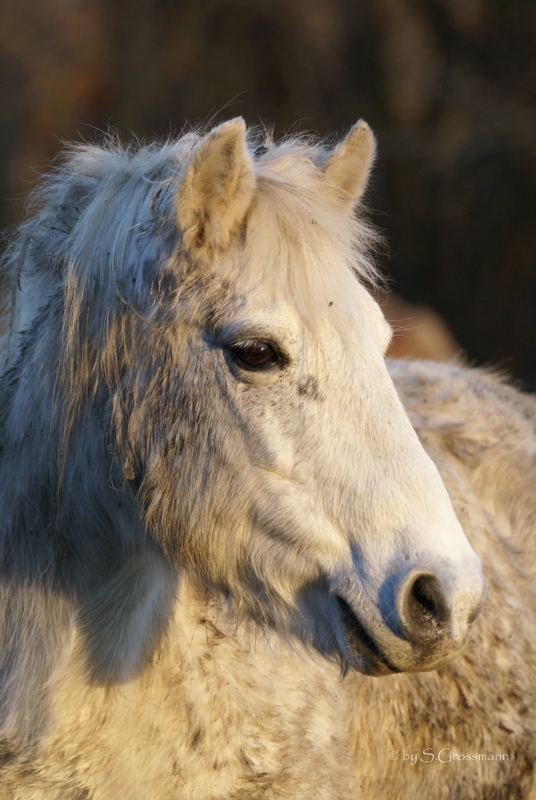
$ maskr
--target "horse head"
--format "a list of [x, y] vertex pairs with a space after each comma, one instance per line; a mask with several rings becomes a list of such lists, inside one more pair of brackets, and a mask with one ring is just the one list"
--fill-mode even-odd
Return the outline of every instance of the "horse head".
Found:
[[[460, 651], [483, 597], [481, 567], [458, 522], [437, 469], [417, 439], [384, 363], [391, 331], [369, 290], [376, 277], [369, 260], [375, 237], [358, 212], [375, 152], [374, 135], [361, 121], [334, 150], [299, 138], [257, 148], [240, 118], [168, 145], [133, 152], [85, 147], [78, 150], [45, 189], [43, 209], [26, 227], [13, 251], [20, 289], [14, 319], [15, 348], [8, 362], [13, 380], [5, 403], [3, 436], [8, 449], [19, 446], [34, 479], [44, 480], [48, 497], [46, 530], [64, 553], [55, 568], [84, 599], [82, 612], [97, 654], [118, 647], [129, 650], [133, 665], [150, 647], [176, 580], [184, 574], [229, 598], [236, 613], [369, 674], [434, 668]], [[107, 624], [116, 626], [124, 619], [121, 636], [97, 633]], [[96, 574], [107, 576], [96, 600], [91, 594]], [[49, 446], [27, 445], [46, 428]]]

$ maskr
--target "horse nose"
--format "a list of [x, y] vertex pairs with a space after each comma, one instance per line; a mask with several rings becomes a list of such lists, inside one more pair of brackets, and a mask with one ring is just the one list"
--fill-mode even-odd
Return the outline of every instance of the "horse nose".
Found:
[[479, 614], [484, 594], [484, 583], [480, 574], [463, 577], [441, 572], [413, 570], [405, 576], [399, 585], [397, 603], [399, 617], [403, 630], [411, 644], [423, 646], [447, 641], [453, 646], [460, 646], [465, 639], [471, 625]]

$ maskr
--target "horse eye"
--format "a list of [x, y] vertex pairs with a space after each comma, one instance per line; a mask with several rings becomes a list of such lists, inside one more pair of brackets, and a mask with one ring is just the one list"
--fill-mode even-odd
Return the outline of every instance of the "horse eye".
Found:
[[282, 365], [282, 360], [273, 345], [266, 341], [249, 340], [228, 346], [228, 349], [235, 362], [240, 366], [246, 369], [255, 370], [267, 369], [275, 366]]

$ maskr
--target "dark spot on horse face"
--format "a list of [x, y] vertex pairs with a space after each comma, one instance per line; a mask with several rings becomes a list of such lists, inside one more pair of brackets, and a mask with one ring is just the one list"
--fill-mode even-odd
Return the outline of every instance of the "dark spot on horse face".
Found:
[[323, 399], [319, 392], [318, 381], [314, 376], [310, 375], [298, 383], [297, 390], [298, 395], [314, 401], [320, 402]]
[[155, 273], [152, 287], [161, 299], [171, 299], [177, 290], [178, 281], [177, 280], [177, 276], [170, 270], [166, 270], [159, 273]]
[[72, 797], [72, 800], [91, 800], [92, 795], [88, 789], [80, 789], [82, 790], [78, 790], [76, 794]]
[[225, 147], [222, 154], [224, 161], [224, 168], [222, 171], [222, 181], [224, 181], [230, 173], [234, 170], [235, 164], [235, 148], [233, 143], [229, 142]]
[[162, 195], [164, 187], [160, 186], [153, 195], [151, 203], [151, 211], [155, 211], [157, 205]]
[[3, 766], [16, 758], [16, 754], [9, 745], [6, 739], [0, 739], [0, 766]]
[[[142, 280], [145, 285], [149, 287], [153, 285], [159, 274], [158, 267], [159, 266], [157, 260], [150, 258], [145, 258], [143, 263], [142, 270]], [[133, 282], [135, 282], [137, 278], [133, 277]]]
[[203, 741], [204, 735], [202, 728], [198, 726], [194, 730], [191, 735], [189, 742], [190, 749], [194, 750], [198, 748], [199, 744]]
[[333, 301], [330, 301], [328, 304], [329, 307], [332, 307], [333, 305]]
[[239, 242], [240, 246], [244, 247], [247, 239], [247, 217], [241, 224], [236, 234]]

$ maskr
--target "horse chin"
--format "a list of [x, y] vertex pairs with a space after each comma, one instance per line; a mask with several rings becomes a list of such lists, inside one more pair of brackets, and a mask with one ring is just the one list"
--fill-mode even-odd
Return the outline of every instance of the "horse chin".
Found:
[[399, 673], [400, 671], [386, 660], [384, 661], [363, 652], [356, 651], [346, 656], [348, 666], [352, 669], [364, 675], [374, 677], [382, 677]]

